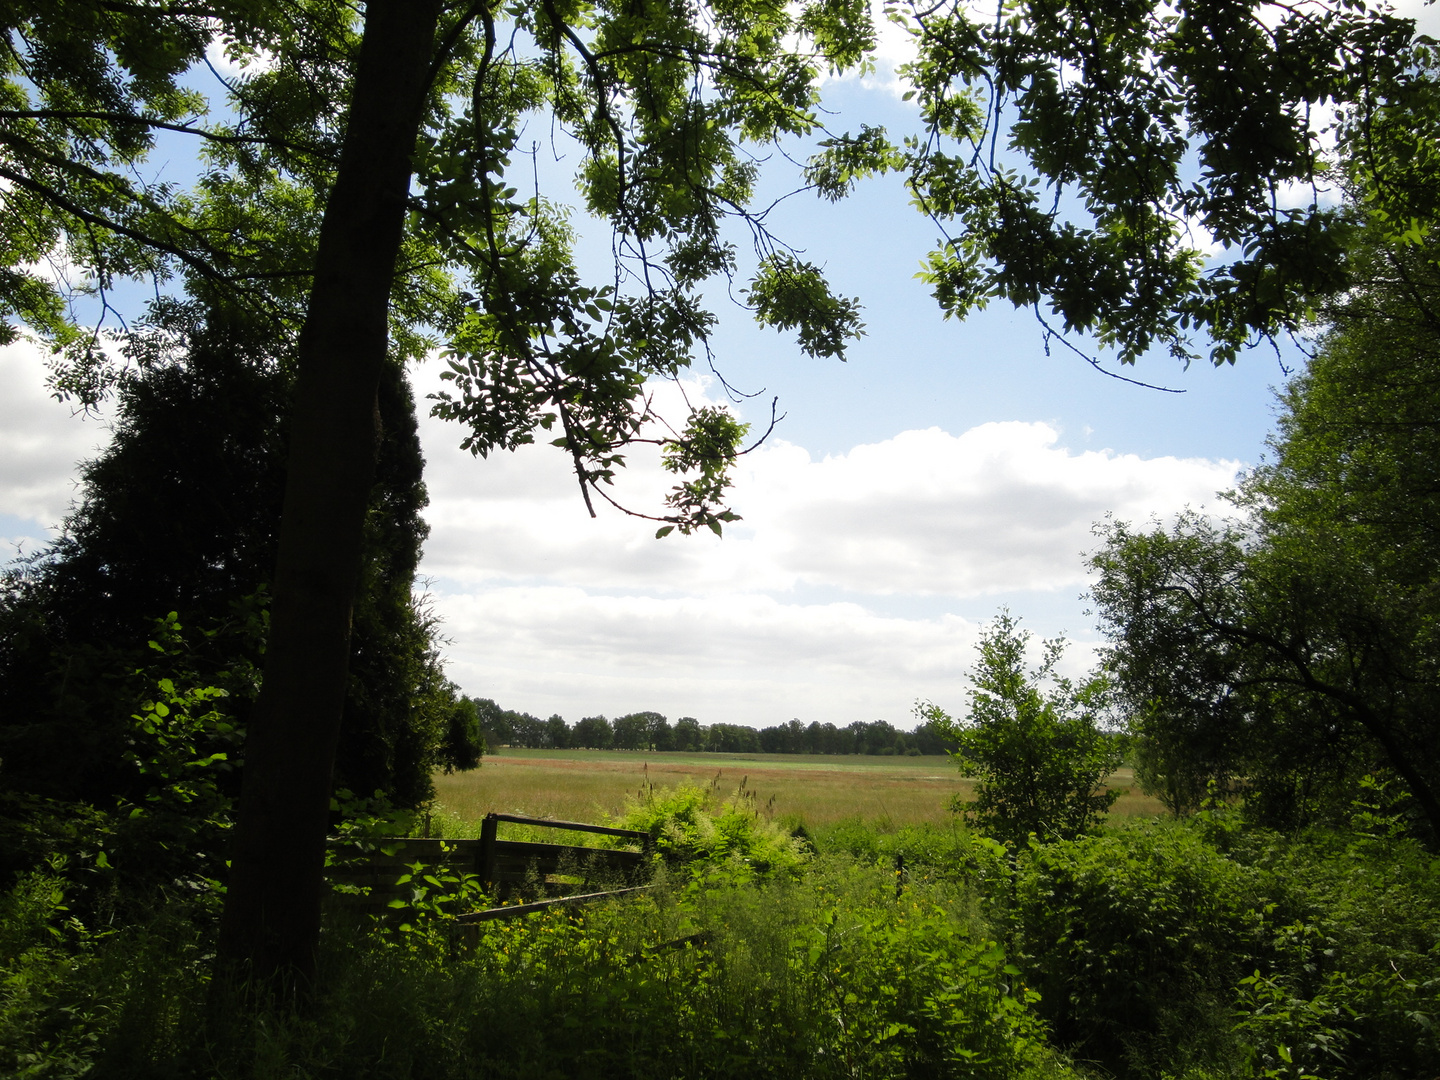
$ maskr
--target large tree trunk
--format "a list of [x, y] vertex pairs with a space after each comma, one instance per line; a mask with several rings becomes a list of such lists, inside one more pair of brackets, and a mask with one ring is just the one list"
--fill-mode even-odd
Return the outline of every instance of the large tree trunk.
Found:
[[334, 759], [347, 681], [351, 613], [361, 560], [363, 527], [378, 441], [376, 397], [388, 343], [388, 309], [440, 0], [369, 0], [341, 163], [322, 224], [308, 313], [299, 344], [299, 371], [270, 628], [262, 688], [248, 732], [239, 817], [220, 937], [221, 971], [230, 978], [303, 990], [313, 975], [318, 940], [324, 849]]

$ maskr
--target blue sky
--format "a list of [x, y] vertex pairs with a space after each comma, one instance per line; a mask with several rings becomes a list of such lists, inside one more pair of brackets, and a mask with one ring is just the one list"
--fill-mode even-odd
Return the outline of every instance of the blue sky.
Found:
[[[1083, 552], [1094, 547], [1089, 526], [1109, 512], [1136, 521], [1206, 504], [1261, 454], [1274, 417], [1273, 391], [1284, 377], [1279, 358], [1265, 345], [1221, 371], [1157, 357], [1123, 373], [1185, 391], [1169, 395], [1106, 378], [1058, 342], [1048, 349], [1034, 314], [995, 307], [963, 323], [944, 320], [915, 273], [935, 238], [935, 227], [909, 207], [898, 181], [880, 178], [837, 205], [798, 195], [774, 211], [773, 231], [826, 269], [837, 291], [861, 299], [868, 332], [845, 361], [805, 359], [789, 338], [761, 329], [717, 287], [716, 362], [732, 385], [762, 395], [735, 408], [762, 427], [775, 395], [786, 418], [764, 448], [743, 461], [733, 503], [743, 518], [725, 536], [653, 539], [654, 525], [606, 511], [589, 520], [563, 457], [546, 446], [479, 461], [457, 450], [460, 432], [428, 417], [423, 421], [432, 532], [423, 569], [433, 609], [444, 618], [450, 673], [465, 691], [540, 715], [619, 714], [640, 709], [762, 726], [797, 718], [842, 723], [883, 718], [906, 727], [919, 697], [961, 711], [978, 628], [1004, 604], [1040, 635], [1069, 634], [1071, 670], [1089, 665], [1099, 635], [1085, 611]], [[62, 518], [73, 492], [74, 465], [105, 441], [104, 422], [77, 417], [44, 394], [42, 359], [30, 345], [0, 348], [0, 539], [33, 550]], [[867, 122], [904, 128], [911, 114], [881, 72], [879, 77], [830, 84], [826, 101], [839, 131]], [[621, 485], [635, 505], [656, 507], [670, 480], [641, 453]], [[438, 387], [433, 361], [413, 373], [421, 397]], [[719, 386], [699, 378], [690, 394], [723, 401]], [[607, 238], [590, 234], [586, 248], [608, 252]], [[778, 194], [793, 172], [769, 181]]]

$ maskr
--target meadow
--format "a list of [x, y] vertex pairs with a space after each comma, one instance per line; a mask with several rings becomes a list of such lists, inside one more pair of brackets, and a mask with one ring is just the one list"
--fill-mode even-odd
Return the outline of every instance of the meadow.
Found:
[[[723, 796], [743, 788], [764, 817], [814, 829], [857, 817], [890, 828], [927, 824], [942, 825], [951, 821], [950, 803], [956, 795], [968, 796], [973, 784], [960, 776], [948, 757], [791, 755], [503, 748], [486, 756], [479, 770], [435, 776], [438, 807], [448, 816], [472, 824], [491, 811], [592, 822], [621, 816], [628, 800], [639, 798], [648, 784], [660, 789], [685, 783], [714, 788]], [[1112, 819], [1154, 817], [1164, 812], [1158, 800], [1141, 793], [1129, 768], [1122, 768], [1108, 782], [1124, 792], [1111, 811]]]

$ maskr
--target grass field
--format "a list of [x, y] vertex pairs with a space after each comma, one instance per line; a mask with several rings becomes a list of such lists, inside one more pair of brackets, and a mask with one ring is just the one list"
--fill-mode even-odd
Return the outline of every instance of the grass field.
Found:
[[[744, 783], [763, 813], [817, 827], [848, 818], [860, 817], [895, 826], [923, 822], [948, 822], [952, 797], [971, 789], [947, 757], [820, 756], [816, 755], [730, 755], [673, 752], [505, 749], [486, 756], [480, 770], [435, 777], [439, 805], [444, 811], [470, 824], [492, 811], [595, 822], [620, 814], [627, 799], [636, 797], [647, 783], [662, 787], [688, 782], [732, 793]], [[1112, 810], [1112, 817], [1153, 816], [1164, 811], [1157, 801], [1140, 793], [1128, 768], [1111, 777], [1110, 785], [1127, 790]]]

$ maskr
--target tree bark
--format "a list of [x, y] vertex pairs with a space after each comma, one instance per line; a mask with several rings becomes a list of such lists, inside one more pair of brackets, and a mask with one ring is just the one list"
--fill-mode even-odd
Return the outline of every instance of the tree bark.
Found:
[[363, 527], [378, 443], [377, 389], [388, 346], [389, 303], [440, 4], [439, 0], [369, 0], [340, 165], [322, 223], [307, 317], [299, 339], [299, 368], [270, 627], [261, 693], [248, 729], [240, 806], [219, 944], [223, 980], [303, 992], [313, 978], [319, 935], [324, 853], [333, 766], [347, 681], [351, 616], [361, 561]]

